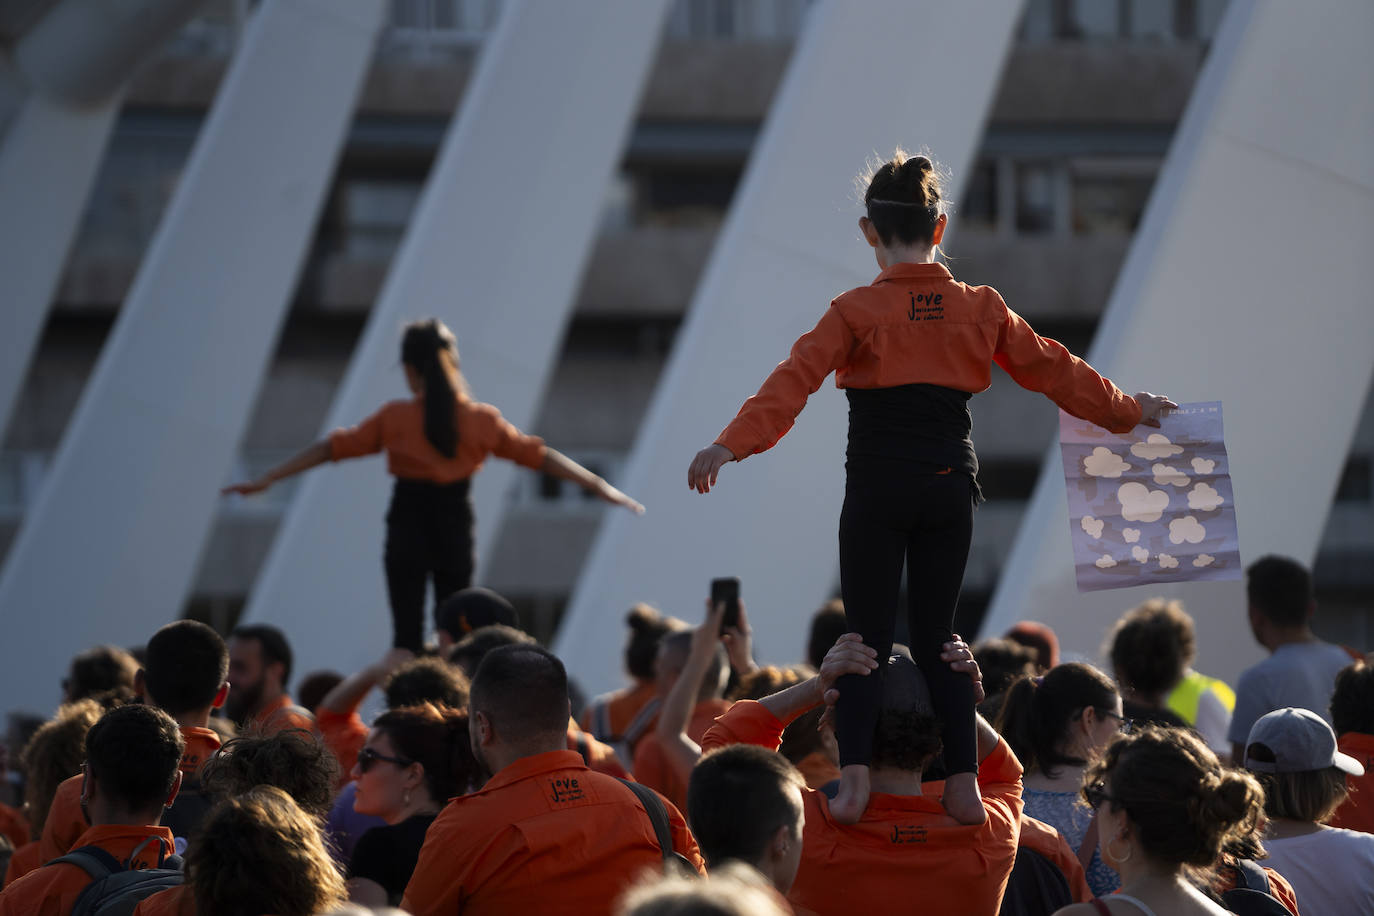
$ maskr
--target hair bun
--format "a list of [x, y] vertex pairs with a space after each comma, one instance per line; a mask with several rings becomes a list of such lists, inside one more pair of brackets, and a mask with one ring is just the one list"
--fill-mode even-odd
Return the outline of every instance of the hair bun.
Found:
[[626, 624], [634, 631], [641, 632], [659, 625], [663, 615], [650, 605], [641, 603], [633, 606], [626, 615]]

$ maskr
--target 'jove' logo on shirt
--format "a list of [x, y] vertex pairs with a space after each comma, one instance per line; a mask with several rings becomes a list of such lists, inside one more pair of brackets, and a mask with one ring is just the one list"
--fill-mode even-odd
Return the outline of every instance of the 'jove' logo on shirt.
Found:
[[559, 778], [550, 780], [551, 798], [554, 803], [564, 803], [585, 800], [585, 794], [576, 778]]
[[910, 825], [894, 825], [889, 841], [894, 844], [910, 844], [925, 843], [927, 839], [927, 830], [924, 826]]
[[923, 320], [937, 320], [943, 318], [942, 294], [925, 293], [919, 294], [909, 291], [910, 305], [908, 312], [908, 317], [910, 321]]

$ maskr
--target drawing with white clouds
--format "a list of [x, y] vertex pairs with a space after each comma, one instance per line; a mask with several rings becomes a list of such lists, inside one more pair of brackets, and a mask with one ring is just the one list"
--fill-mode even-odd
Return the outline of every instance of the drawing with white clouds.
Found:
[[1224, 444], [1221, 402], [1184, 404], [1164, 418], [1160, 430], [1139, 427], [1125, 435], [1115, 435], [1060, 411], [1061, 450], [1067, 485], [1071, 535], [1078, 588], [1086, 591], [1183, 581], [1239, 579], [1242, 575], [1229, 464]]

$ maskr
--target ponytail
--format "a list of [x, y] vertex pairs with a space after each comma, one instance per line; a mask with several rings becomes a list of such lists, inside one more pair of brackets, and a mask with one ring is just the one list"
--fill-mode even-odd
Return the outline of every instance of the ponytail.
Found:
[[1088, 761], [1067, 753], [1064, 749], [1071, 726], [1087, 707], [1110, 710], [1115, 704], [1118, 692], [1106, 675], [1089, 665], [1080, 663], [1065, 663], [1055, 667], [1042, 677], [1025, 676], [1015, 681], [1006, 693], [995, 725], [1027, 771], [1035, 769], [1053, 779], [1059, 766], [1082, 766]]
[[443, 455], [450, 458], [456, 455], [458, 440], [456, 405], [463, 393], [462, 379], [457, 370], [457, 355], [456, 342], [450, 330], [436, 318], [408, 324], [402, 338], [401, 361], [412, 368], [421, 376], [424, 387], [424, 428], [426, 439]]

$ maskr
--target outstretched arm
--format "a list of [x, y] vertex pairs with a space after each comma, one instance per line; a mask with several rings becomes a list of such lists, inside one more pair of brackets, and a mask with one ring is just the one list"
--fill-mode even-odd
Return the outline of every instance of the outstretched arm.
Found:
[[322, 439], [304, 449], [255, 480], [228, 486], [221, 490], [222, 495], [233, 493], [249, 495], [264, 491], [276, 482], [307, 470], [331, 460], [331, 446], [328, 439]]
[[345, 715], [357, 709], [363, 699], [372, 688], [379, 684], [402, 665], [414, 658], [414, 654], [408, 649], [392, 648], [378, 661], [347, 677], [328, 692], [321, 702], [321, 708]]
[[578, 463], [552, 448], [547, 448], [541, 471], [557, 478], [573, 482], [589, 492], [610, 503], [623, 506], [638, 514], [644, 514], [645, 507]]

